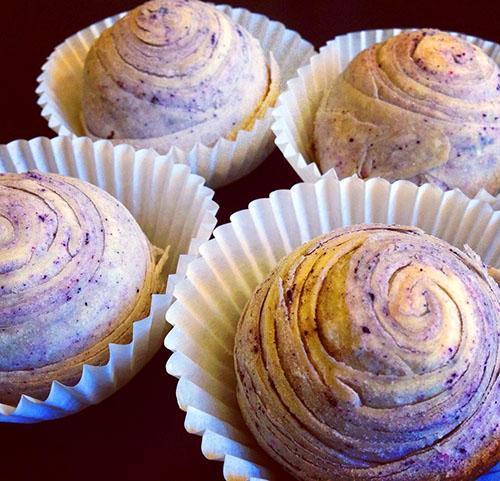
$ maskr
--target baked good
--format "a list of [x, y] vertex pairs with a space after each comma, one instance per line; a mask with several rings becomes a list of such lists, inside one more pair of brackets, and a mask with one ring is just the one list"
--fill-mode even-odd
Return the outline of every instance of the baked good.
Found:
[[270, 275], [258, 286], [241, 316], [235, 341], [235, 362], [238, 402], [247, 425], [266, 452], [299, 480], [399, 481], [473, 480], [500, 459], [500, 358], [498, 336], [500, 325], [500, 291], [477, 256], [469, 250], [465, 253], [438, 239], [410, 227], [378, 225], [360, 225], [336, 230], [306, 243], [284, 258]]
[[152, 147], [164, 154], [173, 146], [188, 150], [198, 142], [211, 147], [220, 138], [234, 139], [241, 129], [251, 129], [254, 123], [275, 101], [279, 92], [279, 70], [275, 61], [271, 59], [269, 65], [258, 41], [214, 6], [197, 0], [153, 0], [136, 8], [101, 34], [90, 50], [85, 61], [82, 97], [82, 120], [86, 133], [93, 138], [106, 138], [115, 143], [127, 143], [139, 148]]
[[164, 281], [160, 273], [164, 256], [159, 263], [160, 250], [152, 246], [132, 216], [124, 206], [101, 189], [78, 179], [33, 171], [21, 174], [0, 174], [0, 402], [15, 404], [23, 393], [40, 399], [47, 395], [54, 379], [71, 386], [79, 381], [83, 363], [97, 365], [107, 362], [109, 354], [108, 343], [125, 343], [131, 340], [133, 322], [148, 316], [152, 294], [164, 289]]
[[444, 189], [458, 188], [471, 197], [483, 188], [495, 196], [500, 192], [500, 70], [497, 64], [480, 48], [459, 37], [435, 30], [420, 30], [402, 33], [363, 51], [354, 58], [343, 73], [334, 80], [326, 92], [316, 115], [314, 130], [314, 146], [316, 159], [322, 171], [334, 168], [341, 178], [357, 173], [363, 178], [380, 176], [389, 180], [408, 179], [420, 184], [430, 181]]

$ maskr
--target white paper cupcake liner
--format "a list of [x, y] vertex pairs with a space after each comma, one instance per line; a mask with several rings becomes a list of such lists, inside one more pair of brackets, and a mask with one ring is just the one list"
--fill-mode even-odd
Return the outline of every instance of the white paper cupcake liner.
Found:
[[[185, 280], [176, 285], [174, 292], [175, 301], [167, 312], [167, 321], [174, 326], [164, 344], [173, 352], [167, 364], [167, 372], [178, 378], [177, 398], [180, 408], [186, 412], [185, 427], [188, 432], [203, 436], [201, 446], [203, 454], [209, 459], [224, 461], [224, 479], [241, 481], [252, 479], [278, 480], [279, 476], [274, 464], [258, 446], [244, 423], [236, 400], [233, 361], [233, 345], [236, 326], [241, 312], [255, 288], [269, 273], [282, 257], [312, 238], [338, 227], [359, 223], [381, 223], [414, 225], [461, 248], [466, 242], [490, 265], [500, 267], [500, 212], [494, 211], [488, 203], [468, 198], [458, 190], [444, 192], [429, 184], [419, 187], [407, 181], [399, 181], [393, 184], [379, 178], [366, 181], [353, 177], [338, 181], [333, 174], [328, 174], [317, 182], [296, 184], [291, 190], [274, 191], [269, 198], [253, 201], [247, 209], [233, 214], [231, 222], [214, 230], [214, 238], [200, 246], [200, 257], [188, 266]], [[500, 464], [493, 475], [483, 480], [500, 479]]]
[[[36, 91], [39, 96], [38, 103], [42, 109], [42, 116], [48, 120], [49, 127], [60, 135], [68, 135], [81, 136], [85, 135], [80, 120], [80, 102], [84, 61], [88, 51], [94, 42], [104, 30], [114, 24], [124, 13], [99, 22], [79, 32], [66, 40], [55, 49], [42, 68], [42, 73], [38, 79], [39, 86]], [[199, 143], [188, 151], [173, 147], [177, 161], [189, 165], [193, 172], [204, 177], [210, 187], [216, 188], [237, 180], [256, 168], [274, 149], [274, 135], [271, 129], [273, 107], [269, 108], [261, 119], [257, 120], [250, 131], [241, 130], [233, 141], [222, 138], [211, 148]], [[236, 22], [243, 26], [258, 39], [268, 56], [272, 53], [280, 68], [282, 85], [296, 74], [298, 68], [305, 65], [314, 52], [314, 47], [292, 30], [286, 29], [284, 25], [259, 14], [252, 13], [244, 9], [219, 4], [218, 8], [226, 13]]]
[[47, 400], [39, 400], [23, 395], [17, 406], [0, 405], [0, 421], [26, 423], [58, 418], [71, 414], [103, 400], [129, 381], [150, 359], [162, 344], [168, 326], [165, 320], [165, 313], [172, 300], [172, 291], [177, 280], [182, 278], [188, 263], [197, 253], [198, 246], [210, 237], [216, 222], [215, 216], [218, 206], [212, 201], [213, 191], [205, 186], [202, 178], [192, 174], [186, 166], [177, 164], [174, 155], [160, 156], [150, 150], [135, 151], [129, 146], [114, 147], [109, 141], [92, 142], [87, 138], [58, 137], [54, 139], [38, 138], [29, 141], [19, 140], [0, 146], [0, 172], [22, 172], [33, 169], [76, 177], [101, 187], [120, 201], [129, 209], [152, 243], [162, 248], [170, 246], [166, 270], [169, 276], [165, 293], [154, 295], [149, 316], [134, 323], [132, 341], [128, 344], [110, 344], [109, 362], [102, 366], [84, 365], [81, 381], [72, 388], [54, 381]]
[[[414, 29], [380, 29], [349, 33], [336, 37], [320, 49], [320, 53], [312, 56], [308, 65], [298, 69], [298, 76], [287, 82], [287, 89], [280, 96], [273, 112], [274, 120], [272, 128], [276, 136], [276, 144], [301, 179], [307, 182], [315, 182], [322, 174], [314, 160], [312, 145], [314, 121], [316, 113], [324, 94], [334, 78], [341, 74], [356, 55], [372, 45], [381, 42], [404, 31]], [[500, 65], [500, 45], [493, 42], [462, 34], [450, 32], [480, 47]], [[500, 193], [496, 198], [483, 190], [476, 197], [491, 202], [495, 209], [500, 209]]]

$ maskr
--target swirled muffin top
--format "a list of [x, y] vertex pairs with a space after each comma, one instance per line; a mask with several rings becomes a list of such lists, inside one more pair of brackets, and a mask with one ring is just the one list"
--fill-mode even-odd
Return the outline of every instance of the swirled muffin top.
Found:
[[314, 136], [314, 143], [318, 160], [323, 170], [334, 167], [341, 177], [357, 173], [363, 177], [381, 176], [390, 180], [409, 179], [418, 183], [433, 182], [444, 189], [459, 188], [469, 195], [475, 195], [482, 187], [495, 196], [500, 190], [500, 69], [493, 59], [477, 46], [469, 43], [465, 39], [435, 30], [422, 30], [402, 33], [382, 43], [376, 44], [357, 55], [342, 74], [332, 84], [325, 95], [316, 116]]
[[82, 362], [98, 363], [106, 359], [108, 343], [129, 341], [133, 321], [139, 320], [149, 308], [151, 296], [161, 284], [155, 273], [155, 256], [153, 248], [135, 220], [124, 206], [101, 189], [80, 180], [53, 174], [30, 172], [23, 174], [0, 174], [0, 402], [15, 400], [21, 394], [46, 394], [52, 380], [73, 381], [80, 375]]
[[250, 127], [269, 98], [271, 77], [264, 53], [258, 41], [214, 6], [195, 0], [153, 0], [134, 9], [101, 35], [90, 50], [85, 62], [82, 105], [83, 121], [86, 130], [91, 136], [127, 142], [139, 147], [154, 147], [162, 153], [173, 145], [187, 149], [197, 142], [212, 146], [220, 137], [233, 138], [238, 130]]
[[500, 441], [499, 421], [500, 359], [498, 338], [500, 326], [500, 292], [474, 253], [467, 254], [438, 239], [411, 228], [379, 225], [362, 225], [337, 230], [306, 243], [284, 258], [251, 297], [241, 317], [235, 343], [235, 366], [238, 380], [237, 395], [244, 418], [261, 446], [290, 472], [301, 480], [355, 480], [426, 481], [430, 479], [471, 479], [498, 461]]

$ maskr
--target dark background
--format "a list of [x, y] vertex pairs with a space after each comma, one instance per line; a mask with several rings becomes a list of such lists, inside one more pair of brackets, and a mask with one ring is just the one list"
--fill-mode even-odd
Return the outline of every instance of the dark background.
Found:
[[[191, 480], [222, 480], [222, 463], [205, 461], [200, 450], [200, 438], [187, 434], [183, 427], [184, 413], [178, 409], [175, 397], [176, 381], [165, 374], [165, 365], [168, 354], [163, 348], [148, 366], [128, 385], [102, 404], [65, 419], [37, 425], [0, 425], [0, 478], [4, 481], [22, 480], [27, 481], [118, 480], [122, 481]], [[54, 135], [40, 114], [35, 93], [36, 81], [41, 66], [54, 47], [75, 32], [103, 18], [139, 5], [140, 0], [9, 0], [2, 3], [0, 31], [0, 144], [16, 139]], [[356, 30], [395, 27], [431, 27], [464, 32], [500, 43], [500, 1], [377, 0], [233, 0], [232, 5], [245, 7], [280, 21], [301, 34], [318, 48], [336, 35]], [[253, 199], [266, 196], [274, 189], [287, 188], [300, 180], [276, 150], [256, 171], [246, 178], [218, 191], [214, 199], [221, 205], [218, 217], [220, 223], [227, 222], [230, 214], [245, 207]]]

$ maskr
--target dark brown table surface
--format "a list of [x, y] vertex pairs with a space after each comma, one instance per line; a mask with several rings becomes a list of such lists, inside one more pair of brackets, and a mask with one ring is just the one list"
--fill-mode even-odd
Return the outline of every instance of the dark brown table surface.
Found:
[[[200, 450], [200, 438], [186, 433], [183, 427], [184, 413], [178, 409], [175, 396], [176, 381], [164, 372], [168, 352], [163, 348], [144, 370], [122, 390], [101, 404], [66, 419], [28, 426], [0, 424], [0, 480], [5, 481], [21, 480], [26, 481], [118, 480], [122, 481], [209, 480], [222, 480], [222, 464], [204, 460]], [[16, 139], [54, 135], [45, 122], [36, 103], [35, 80], [45, 59], [56, 45], [75, 32], [107, 16], [132, 8], [141, 2], [132, 0], [8, 0], [2, 3], [0, 35], [0, 113], [1, 117], [0, 144]], [[231, 4], [262, 13], [285, 24], [319, 47], [338, 34], [365, 29], [395, 27], [428, 26], [468, 33], [499, 42], [500, 1], [485, 0], [445, 2], [441, 0], [234, 0]], [[289, 187], [300, 181], [276, 149], [263, 165], [244, 179], [217, 191], [214, 199], [220, 204], [219, 223], [227, 222], [231, 213], [244, 208], [253, 199], [266, 196], [273, 190]]]

